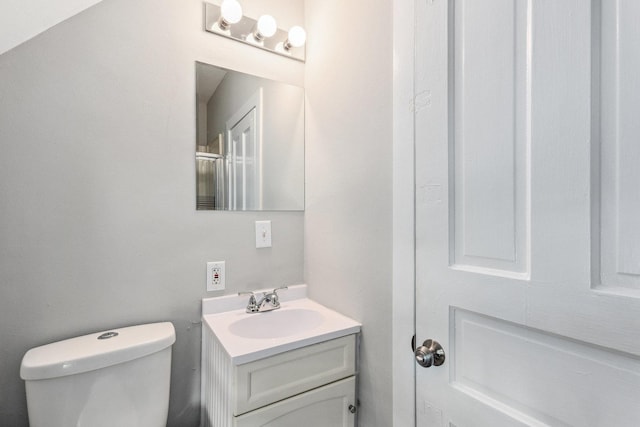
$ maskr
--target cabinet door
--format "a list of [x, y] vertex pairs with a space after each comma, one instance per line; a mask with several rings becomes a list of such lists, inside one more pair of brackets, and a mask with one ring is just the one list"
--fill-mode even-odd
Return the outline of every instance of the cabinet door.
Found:
[[355, 427], [355, 415], [349, 411], [349, 405], [355, 405], [355, 376], [349, 378], [327, 385], [245, 414], [234, 419], [234, 427], [298, 427], [302, 426], [309, 427]]
[[345, 378], [355, 374], [355, 334], [344, 337], [308, 346], [238, 366], [234, 369], [235, 398], [234, 415], [238, 416], [251, 411]]

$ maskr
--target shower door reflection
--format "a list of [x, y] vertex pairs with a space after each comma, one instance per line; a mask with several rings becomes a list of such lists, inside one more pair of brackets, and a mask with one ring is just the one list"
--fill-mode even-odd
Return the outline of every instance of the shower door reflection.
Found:
[[196, 185], [197, 199], [196, 197], [197, 209], [204, 210], [225, 210], [225, 205], [224, 170], [225, 168], [223, 155], [201, 152], [196, 152], [196, 174], [197, 178]]

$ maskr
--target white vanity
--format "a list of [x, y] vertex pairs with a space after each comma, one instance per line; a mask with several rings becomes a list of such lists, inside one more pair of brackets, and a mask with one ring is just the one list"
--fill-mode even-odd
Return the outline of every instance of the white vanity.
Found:
[[202, 425], [209, 427], [298, 427], [355, 426], [356, 384], [358, 339], [361, 324], [308, 299], [306, 285], [298, 285], [279, 292], [280, 309], [257, 313], [246, 313], [248, 297], [233, 295], [203, 300], [202, 403]]

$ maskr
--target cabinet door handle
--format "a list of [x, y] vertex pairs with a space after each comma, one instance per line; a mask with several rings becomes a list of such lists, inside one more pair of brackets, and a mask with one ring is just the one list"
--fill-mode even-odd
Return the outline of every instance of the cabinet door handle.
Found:
[[353, 405], [349, 405], [348, 408], [349, 412], [353, 414], [355, 414], [357, 410], [355, 406]]

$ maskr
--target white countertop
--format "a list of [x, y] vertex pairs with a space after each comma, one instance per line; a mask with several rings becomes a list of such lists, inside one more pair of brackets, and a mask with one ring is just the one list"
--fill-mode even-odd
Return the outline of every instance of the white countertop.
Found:
[[[307, 285], [297, 285], [278, 292], [281, 308], [270, 312], [258, 313], [246, 313], [245, 309], [249, 296], [242, 296], [232, 295], [215, 298], [203, 299], [203, 326], [210, 329], [223, 347], [234, 365], [240, 365], [277, 354], [336, 338], [360, 332], [361, 327], [360, 323], [311, 300], [306, 295]], [[288, 336], [272, 338], [246, 338], [233, 333], [230, 329], [231, 325], [237, 322], [250, 317], [261, 316], [257, 320], [269, 322], [270, 314], [281, 311], [302, 310], [312, 310], [322, 315], [322, 320], [310, 329]], [[262, 291], [271, 291], [271, 289], [259, 290]]]

